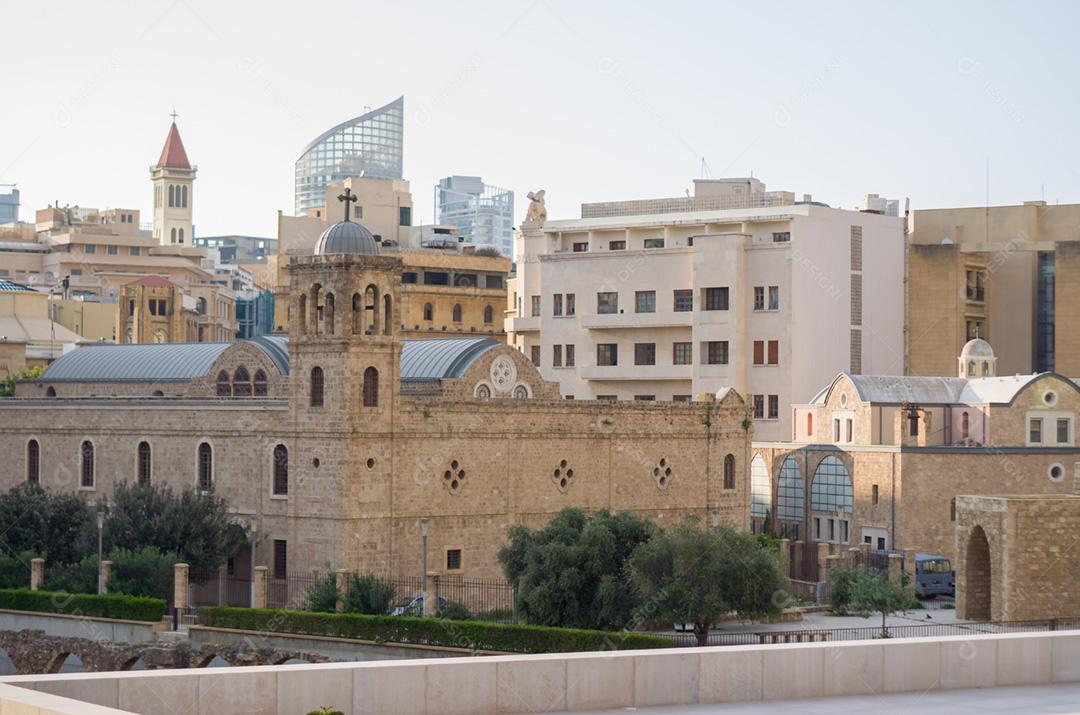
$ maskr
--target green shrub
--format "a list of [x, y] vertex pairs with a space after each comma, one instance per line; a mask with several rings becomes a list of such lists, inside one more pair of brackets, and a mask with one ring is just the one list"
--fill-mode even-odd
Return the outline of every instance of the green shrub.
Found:
[[451, 620], [469, 620], [473, 618], [471, 613], [467, 606], [459, 602], [449, 600], [438, 602], [436, 614], [436, 618]]
[[371, 574], [360, 576], [354, 574], [351, 578], [349, 591], [344, 600], [344, 611], [348, 613], [376, 615], [385, 615], [389, 611], [395, 595], [395, 590], [393, 585]]
[[339, 637], [373, 641], [524, 653], [545, 653], [589, 651], [619, 649], [624, 650], [672, 647], [671, 639], [645, 634], [567, 629], [540, 626], [499, 624], [474, 621], [453, 621], [418, 617], [317, 613], [294, 611], [221, 607], [205, 607], [198, 610], [199, 623], [206, 626], [247, 630]]
[[829, 598], [832, 612], [837, 615], [846, 615], [853, 602], [856, 586], [862, 574], [861, 570], [846, 566], [836, 566], [828, 570], [829, 592]]
[[174, 552], [162, 552], [151, 545], [135, 551], [122, 548], [114, 548], [107, 557], [113, 562], [112, 573], [108, 586], [108, 593], [119, 593], [136, 596], [143, 596], [168, 600], [173, 591], [174, 566], [179, 560]]
[[339, 595], [336, 583], [336, 575], [334, 571], [329, 570], [324, 573], [313, 572], [314, 581], [306, 590], [304, 599], [305, 609], [309, 611], [332, 613], [336, 611], [336, 605]]
[[98, 590], [98, 560], [96, 554], [71, 563], [59, 563], [47, 562], [45, 568], [44, 590], [52, 592], [62, 592], [72, 594], [96, 594]]
[[0, 609], [4, 609], [65, 614], [142, 621], [160, 621], [166, 612], [166, 600], [118, 594], [98, 595], [43, 591], [31, 591], [27, 589], [0, 589]]
[[6, 554], [0, 554], [0, 588], [27, 588], [30, 583], [30, 561], [38, 555], [32, 551], [27, 551], [14, 558]]

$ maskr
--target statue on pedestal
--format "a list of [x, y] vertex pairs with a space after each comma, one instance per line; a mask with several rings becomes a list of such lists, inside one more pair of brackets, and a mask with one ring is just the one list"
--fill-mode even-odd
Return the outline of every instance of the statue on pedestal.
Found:
[[542, 224], [546, 221], [547, 215], [544, 198], [545, 190], [541, 190], [533, 192], [528, 192], [527, 197], [530, 202], [525, 219], [525, 223], [531, 223]]

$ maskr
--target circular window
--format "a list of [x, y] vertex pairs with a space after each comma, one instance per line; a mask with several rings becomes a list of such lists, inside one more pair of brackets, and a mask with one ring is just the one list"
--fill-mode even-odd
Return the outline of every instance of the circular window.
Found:
[[848, 403], [848, 397], [846, 393], [842, 393], [840, 396], [840, 406], [842, 407], [846, 407]]
[[368, 469], [373, 469], [375, 466], [376, 462], [374, 458], [368, 458], [367, 462], [366, 463]]
[[1048, 477], [1053, 482], [1060, 482], [1064, 480], [1065, 472], [1063, 465], [1056, 463], [1048, 467]]
[[457, 470], [459, 466], [459, 462], [457, 460], [453, 460], [450, 465], [452, 470]]
[[1043, 396], [1043, 400], [1046, 405], [1051, 406], [1055, 405], [1057, 401], [1057, 394], [1051, 390], [1046, 392]]
[[315, 468], [319, 468], [320, 464], [320, 460], [318, 458], [314, 458], [312, 462], [313, 467]]

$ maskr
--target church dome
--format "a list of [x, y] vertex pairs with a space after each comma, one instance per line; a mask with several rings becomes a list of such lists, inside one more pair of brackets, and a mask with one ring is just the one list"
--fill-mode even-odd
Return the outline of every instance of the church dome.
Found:
[[372, 233], [361, 224], [349, 220], [345, 220], [335, 224], [324, 231], [320, 236], [313, 251], [317, 255], [342, 254], [353, 254], [374, 255], [378, 254], [378, 245]]
[[980, 338], [974, 338], [966, 343], [963, 347], [961, 353], [961, 359], [967, 359], [994, 358], [994, 353], [992, 347], [987, 341]]

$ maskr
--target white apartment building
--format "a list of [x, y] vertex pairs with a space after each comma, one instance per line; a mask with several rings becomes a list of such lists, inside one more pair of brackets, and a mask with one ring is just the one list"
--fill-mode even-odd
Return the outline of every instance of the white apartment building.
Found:
[[517, 274], [506, 326], [510, 342], [531, 357], [546, 379], [559, 381], [563, 396], [571, 399], [686, 400], [730, 386], [747, 396], [754, 412], [755, 440], [784, 440], [792, 438], [790, 405], [804, 403], [839, 373], [901, 374], [903, 363], [903, 283], [904, 239], [902, 218], [834, 208], [786, 192], [768, 192], [757, 179], [696, 180], [694, 197], [582, 205], [582, 218], [524, 224], [517, 238]]

